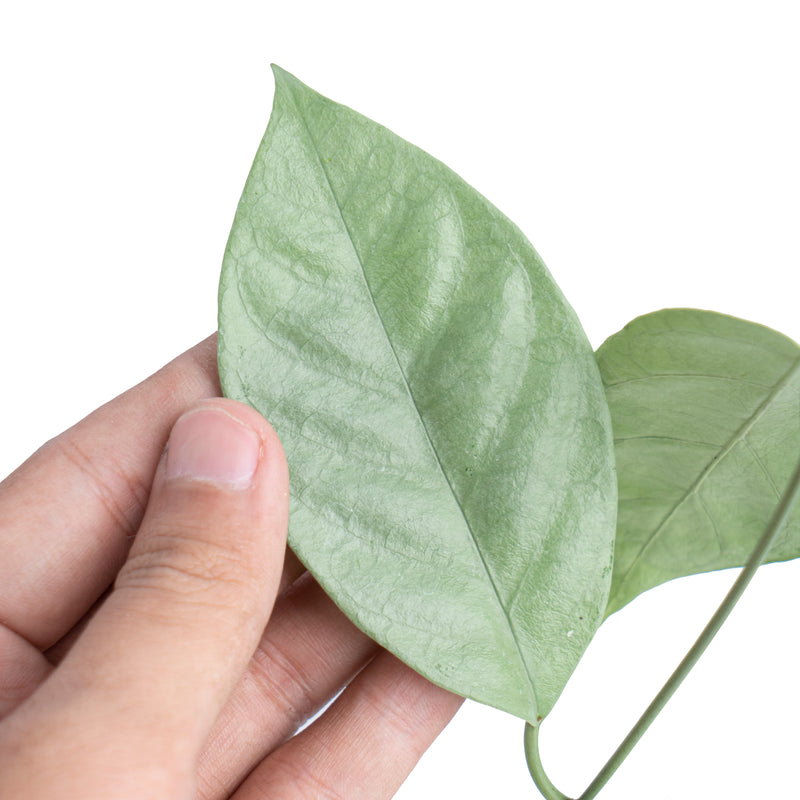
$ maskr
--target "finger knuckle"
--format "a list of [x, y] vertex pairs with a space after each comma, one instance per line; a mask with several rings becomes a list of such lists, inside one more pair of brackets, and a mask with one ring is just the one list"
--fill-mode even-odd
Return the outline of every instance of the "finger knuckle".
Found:
[[320, 702], [311, 679], [300, 660], [292, 655], [287, 648], [268, 640], [261, 643], [256, 650], [252, 658], [248, 669], [249, 677], [253, 680], [265, 702], [277, 708], [279, 712], [288, 722], [287, 726], [293, 732], [299, 728], [314, 714]]
[[202, 528], [185, 524], [172, 525], [162, 530], [149, 531], [143, 542], [137, 544], [118, 576], [117, 587], [138, 588], [167, 592], [176, 598], [194, 602], [204, 602], [226, 606], [230, 605], [241, 606], [242, 602], [256, 593], [255, 578], [245, 555], [229, 544], [216, 541]]

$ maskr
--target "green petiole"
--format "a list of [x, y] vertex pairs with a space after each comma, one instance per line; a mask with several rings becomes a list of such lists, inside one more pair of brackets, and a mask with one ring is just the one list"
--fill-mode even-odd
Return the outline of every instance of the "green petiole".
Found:
[[[711, 620], [677, 668], [597, 776], [577, 800], [593, 800], [624, 761], [693, 668], [718, 632], [741, 597], [758, 569], [764, 561], [779, 532], [787, 520], [792, 509], [800, 494], [800, 460], [768, 525], [742, 571]], [[540, 757], [538, 745], [540, 725], [534, 726], [528, 723], [525, 730], [525, 752], [530, 773], [536, 785], [547, 800], [571, 800], [554, 786], [545, 773]]]

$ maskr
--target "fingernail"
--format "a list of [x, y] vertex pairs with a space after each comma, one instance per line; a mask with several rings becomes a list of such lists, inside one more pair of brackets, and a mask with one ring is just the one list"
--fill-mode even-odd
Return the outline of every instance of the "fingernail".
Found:
[[240, 489], [249, 486], [258, 464], [262, 442], [257, 433], [252, 429], [220, 409], [207, 408], [189, 412], [177, 421], [171, 433], [167, 449], [165, 466], [167, 479], [182, 477], [208, 482], [232, 488]]

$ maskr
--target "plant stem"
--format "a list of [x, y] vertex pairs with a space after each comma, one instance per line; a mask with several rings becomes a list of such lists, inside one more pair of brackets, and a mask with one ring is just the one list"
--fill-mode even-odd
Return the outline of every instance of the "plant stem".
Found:
[[[667, 682], [605, 765], [578, 800], [593, 800], [623, 762], [690, 672], [720, 629], [766, 557], [769, 550], [787, 519], [800, 494], [800, 462], [798, 462], [787, 488], [767, 527], [745, 566], [720, 606], [697, 640]], [[567, 796], [555, 788], [544, 772], [538, 750], [538, 734], [540, 725], [534, 726], [527, 722], [525, 734], [525, 747], [528, 766], [533, 780], [547, 800], [570, 800]]]

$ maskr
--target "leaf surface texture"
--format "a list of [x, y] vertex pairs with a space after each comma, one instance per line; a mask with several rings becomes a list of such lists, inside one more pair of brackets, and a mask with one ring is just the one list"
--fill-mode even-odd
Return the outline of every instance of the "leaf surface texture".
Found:
[[291, 476], [290, 545], [339, 606], [369, 635], [438, 685], [533, 721], [548, 712], [602, 619], [610, 580], [617, 497], [608, 411], [596, 363], [576, 317], [530, 244], [508, 219], [444, 165], [376, 123], [325, 98], [276, 67], [276, 92], [272, 116], [241, 198], [224, 259], [220, 291], [219, 367], [225, 394], [252, 404], [272, 422], [286, 447]]

